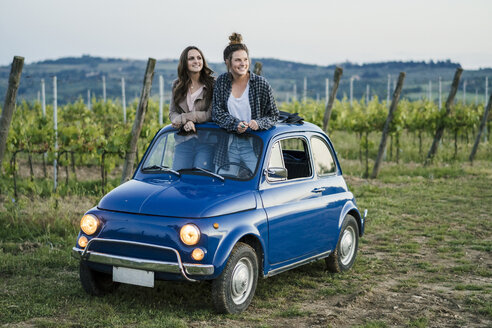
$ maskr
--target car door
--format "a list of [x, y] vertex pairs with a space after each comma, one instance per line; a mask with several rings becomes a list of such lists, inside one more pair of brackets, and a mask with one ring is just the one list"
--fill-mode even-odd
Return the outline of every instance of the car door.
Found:
[[320, 215], [325, 206], [320, 201], [321, 193], [316, 189], [317, 183], [313, 172], [312, 161], [309, 150], [307, 138], [300, 136], [294, 136], [278, 140], [271, 146], [265, 168], [283, 166], [288, 170], [287, 179], [269, 179], [266, 174], [261, 182], [260, 193], [264, 208], [268, 217], [269, 237], [268, 257], [270, 265], [280, 264], [284, 262], [309, 256], [322, 248], [325, 243], [318, 238], [319, 232], [323, 219]]
[[332, 149], [324, 137], [315, 133], [310, 138], [310, 144], [315, 175], [316, 177], [315, 188], [318, 192], [320, 197], [320, 218], [318, 235], [322, 243], [322, 248], [328, 250], [333, 250], [336, 246], [338, 240], [340, 215], [346, 202], [353, 197], [347, 191], [346, 185], [344, 180], [334, 158]]

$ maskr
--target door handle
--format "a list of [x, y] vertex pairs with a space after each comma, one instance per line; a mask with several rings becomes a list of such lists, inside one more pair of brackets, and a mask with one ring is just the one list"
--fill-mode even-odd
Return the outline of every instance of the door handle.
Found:
[[312, 191], [312, 192], [317, 193], [325, 191], [327, 189], [324, 187], [320, 187], [318, 188], [314, 188]]

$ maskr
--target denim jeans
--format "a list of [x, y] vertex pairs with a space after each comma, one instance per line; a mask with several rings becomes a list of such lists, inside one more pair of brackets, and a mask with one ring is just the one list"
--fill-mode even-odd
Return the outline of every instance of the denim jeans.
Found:
[[[252, 144], [252, 139], [239, 136], [235, 135], [231, 135], [232, 140], [233, 141], [229, 140], [229, 152], [228, 150], [229, 163], [241, 163], [251, 171], [251, 173], [254, 173], [256, 168], [257, 162], [258, 160], [255, 154]], [[227, 172], [232, 175], [237, 175], [241, 166], [235, 165], [230, 165], [229, 170]]]
[[[210, 144], [193, 137], [188, 140], [182, 141], [178, 143], [175, 147], [173, 165], [173, 169], [176, 170], [187, 168], [200, 167], [214, 172], [213, 155], [213, 146]], [[178, 139], [175, 140], [178, 142]]]

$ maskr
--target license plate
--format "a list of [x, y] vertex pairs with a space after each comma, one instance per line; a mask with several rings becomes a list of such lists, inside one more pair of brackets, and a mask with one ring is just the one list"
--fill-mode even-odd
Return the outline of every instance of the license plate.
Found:
[[135, 285], [147, 287], [154, 287], [154, 271], [148, 271], [128, 268], [120, 267], [113, 267], [113, 281], [122, 283]]

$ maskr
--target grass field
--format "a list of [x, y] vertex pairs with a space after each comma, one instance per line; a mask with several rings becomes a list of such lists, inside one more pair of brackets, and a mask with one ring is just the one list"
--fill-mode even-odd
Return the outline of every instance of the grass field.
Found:
[[394, 327], [492, 327], [492, 162], [480, 160], [471, 165], [460, 163], [424, 167], [416, 163], [393, 164], [385, 163], [377, 180], [362, 179], [363, 165], [357, 160], [342, 160], [344, 173], [361, 209], [367, 208], [369, 212], [365, 235], [362, 239], [354, 268], [347, 273], [334, 275], [326, 272], [323, 260], [259, 281], [255, 297], [249, 309], [241, 315], [217, 315], [213, 312], [209, 283], [191, 283], [157, 282], [154, 289], [124, 285], [114, 294], [100, 298], [90, 297], [83, 292], [78, 279], [78, 262], [69, 256], [78, 230], [78, 222], [84, 211], [97, 204], [99, 197], [83, 193], [61, 197], [22, 196], [14, 202], [7, 196], [1, 194], [0, 221], [0, 327]]

